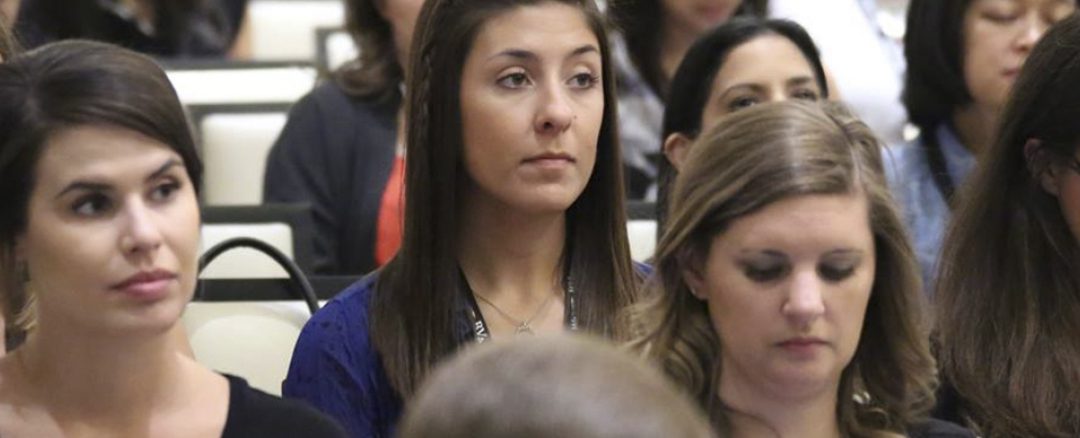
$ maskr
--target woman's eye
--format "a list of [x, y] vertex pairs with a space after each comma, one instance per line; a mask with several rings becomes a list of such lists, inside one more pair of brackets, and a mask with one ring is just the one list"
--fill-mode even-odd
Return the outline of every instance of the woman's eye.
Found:
[[818, 269], [819, 274], [825, 281], [836, 282], [842, 281], [852, 276], [855, 270], [855, 265], [833, 265], [823, 264]]
[[766, 265], [760, 266], [746, 265], [743, 269], [744, 275], [749, 279], [755, 282], [764, 283], [774, 281], [783, 277], [787, 271], [787, 266], [780, 264], [774, 265]]
[[594, 75], [590, 73], [581, 73], [574, 76], [571, 80], [571, 85], [575, 88], [580, 88], [584, 89], [591, 88], [596, 85], [599, 81], [599, 77]]
[[525, 73], [521, 72], [506, 74], [497, 81], [499, 85], [509, 88], [520, 88], [529, 84], [529, 78]]
[[150, 195], [151, 199], [158, 201], [169, 200], [174, 194], [174, 193], [180, 189], [180, 182], [172, 181], [158, 185], [154, 188]]
[[990, 21], [1001, 24], [1007, 24], [1012, 22], [1019, 18], [1020, 15], [1016, 13], [1000, 12], [987, 12], [983, 14], [983, 17]]
[[79, 198], [72, 204], [71, 208], [72, 212], [79, 216], [90, 217], [100, 216], [108, 211], [112, 206], [112, 202], [105, 194], [96, 193], [83, 196]]
[[819, 100], [819, 96], [817, 92], [813, 90], [808, 89], [804, 89], [795, 91], [792, 96], [793, 99], [809, 101], [815, 101]]
[[747, 108], [754, 105], [758, 103], [758, 100], [754, 97], [740, 97], [736, 98], [729, 102], [728, 106], [729, 110], [733, 111]]

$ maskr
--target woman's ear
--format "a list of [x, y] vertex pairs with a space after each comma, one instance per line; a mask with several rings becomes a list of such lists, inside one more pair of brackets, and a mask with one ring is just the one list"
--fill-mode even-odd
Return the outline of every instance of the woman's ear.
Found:
[[1060, 173], [1058, 167], [1050, 161], [1046, 151], [1042, 146], [1042, 141], [1038, 139], [1032, 138], [1025, 143], [1023, 152], [1028, 170], [1032, 177], [1038, 181], [1044, 191], [1057, 198], [1059, 192], [1057, 179]]
[[684, 282], [693, 296], [700, 300], [707, 300], [705, 276], [703, 274], [703, 266], [699, 259], [692, 254], [688, 249], [679, 257], [681, 266], [683, 266], [681, 274]]
[[666, 138], [662, 147], [664, 154], [669, 162], [677, 171], [681, 171], [682, 166], [684, 162], [693, 140], [684, 134], [676, 132], [670, 135]]

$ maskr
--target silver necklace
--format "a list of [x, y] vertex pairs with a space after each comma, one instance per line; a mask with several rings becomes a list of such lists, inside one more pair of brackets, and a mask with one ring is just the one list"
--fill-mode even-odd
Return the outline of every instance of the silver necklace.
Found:
[[474, 292], [474, 296], [490, 306], [501, 316], [515, 326], [515, 336], [524, 335], [535, 335], [530, 324], [545, 311], [553, 299], [554, 294], [549, 294], [545, 300], [529, 318], [522, 320], [515, 318], [500, 308], [494, 303], [483, 296]]

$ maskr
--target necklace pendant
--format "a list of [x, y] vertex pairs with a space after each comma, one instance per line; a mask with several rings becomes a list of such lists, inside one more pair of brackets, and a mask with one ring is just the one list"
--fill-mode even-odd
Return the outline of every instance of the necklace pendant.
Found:
[[534, 333], [531, 328], [528, 324], [522, 324], [517, 326], [515, 332], [515, 336], [519, 336], [523, 335], [534, 336]]

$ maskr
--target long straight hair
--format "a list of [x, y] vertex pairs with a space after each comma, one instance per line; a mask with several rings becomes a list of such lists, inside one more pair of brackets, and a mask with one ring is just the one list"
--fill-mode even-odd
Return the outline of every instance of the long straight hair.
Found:
[[[959, 396], [961, 412], [986, 436], [1077, 437], [1080, 431], [1080, 246], [1063, 218], [1058, 199], [1045, 191], [1039, 181], [1053, 166], [1065, 172], [1080, 143], [1080, 90], [1075, 81], [1080, 75], [1080, 16], [1074, 15], [1052, 28], [1035, 47], [1015, 84], [995, 142], [961, 193], [959, 208], [945, 240], [936, 290], [937, 346], [944, 378], [953, 385]], [[1037, 149], [1024, 151], [1029, 140], [1039, 141]]]
[[935, 364], [929, 349], [927, 321], [923, 320], [921, 282], [913, 252], [882, 172], [881, 145], [867, 126], [837, 104], [817, 104], [793, 101], [761, 104], [732, 114], [707, 130], [690, 150], [687, 167], [679, 174], [673, 194], [670, 226], [657, 246], [654, 274], [642, 302], [625, 313], [625, 323], [639, 335], [630, 345], [647, 354], [711, 415], [720, 432], [730, 432], [730, 409], [719, 399], [720, 365], [723, 346], [711, 320], [707, 304], [693, 295], [683, 277], [684, 270], [699, 269], [706, 261], [713, 238], [726, 232], [732, 223], [783, 199], [820, 194], [865, 196], [876, 256], [875, 276], [855, 355], [841, 374], [836, 412], [842, 435], [854, 437], [882, 436], [885, 432], [902, 433], [921, 421], [934, 402]]
[[421, 12], [411, 52], [407, 107], [406, 204], [402, 245], [396, 257], [383, 268], [372, 299], [371, 334], [393, 387], [407, 399], [436, 362], [457, 349], [461, 340], [457, 339], [459, 310], [466, 293], [459, 286], [458, 248], [461, 244], [457, 234], [467, 177], [462, 165], [463, 140], [460, 85], [464, 63], [475, 38], [487, 21], [514, 8], [545, 3], [568, 4], [581, 10], [598, 41], [603, 65], [604, 114], [598, 141], [596, 166], [582, 194], [566, 211], [567, 233], [563, 261], [569, 260], [572, 286], [579, 293], [579, 324], [583, 329], [604, 336], [616, 336], [613, 320], [617, 310], [634, 301], [637, 281], [626, 235], [623, 179], [617, 136], [615, 96], [608, 45], [602, 17], [591, 0], [427, 0]]

